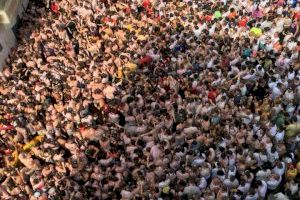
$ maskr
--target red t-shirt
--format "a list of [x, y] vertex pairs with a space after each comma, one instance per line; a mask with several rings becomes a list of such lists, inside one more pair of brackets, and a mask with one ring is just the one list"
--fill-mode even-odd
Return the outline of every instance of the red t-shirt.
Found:
[[141, 65], [146, 64], [150, 64], [152, 61], [152, 57], [148, 55], [145, 56], [139, 60], [139, 62]]
[[[103, 18], [103, 22], [108, 23], [116, 23], [116, 20], [108, 17], [104, 17], [106, 18]], [[103, 29], [105, 29], [104, 27]]]
[[285, 1], [286, 0], [278, 0], [277, 5], [278, 6], [283, 6]]
[[110, 21], [111, 20], [107, 17], [106, 17], [102, 20], [106, 23]]
[[215, 102], [216, 98], [218, 94], [218, 91], [217, 90], [213, 90], [208, 93], [208, 98], [214, 102]]
[[124, 9], [125, 13], [130, 14], [131, 12], [131, 8], [129, 6]]
[[109, 113], [111, 109], [110, 108], [106, 103], [103, 108], [104, 113]]
[[0, 132], [2, 130], [6, 131], [7, 130], [11, 130], [15, 127], [11, 125], [0, 125]]
[[222, 57], [222, 58], [220, 67], [224, 70], [227, 70], [229, 68], [230, 64], [230, 59], [226, 56]]
[[51, 5], [51, 9], [54, 13], [58, 13], [59, 9], [58, 5], [56, 3], [52, 3]]
[[162, 19], [161, 18], [158, 14], [155, 18], [155, 21], [158, 22]]
[[151, 4], [150, 0], [144, 0], [142, 4], [145, 9], [149, 8], [149, 7]]
[[238, 23], [238, 26], [242, 27], [246, 27], [248, 22], [248, 21], [247, 17], [243, 17]]
[[153, 12], [152, 8], [148, 8], [146, 9], [147, 11], [148, 16], [149, 15], [153, 14]]
[[118, 154], [113, 152], [107, 152], [107, 157], [110, 158], [117, 158]]
[[85, 130], [85, 126], [84, 128], [83, 126], [79, 128], [80, 133], [81, 133]]
[[294, 15], [294, 19], [300, 19], [300, 12], [296, 12]]

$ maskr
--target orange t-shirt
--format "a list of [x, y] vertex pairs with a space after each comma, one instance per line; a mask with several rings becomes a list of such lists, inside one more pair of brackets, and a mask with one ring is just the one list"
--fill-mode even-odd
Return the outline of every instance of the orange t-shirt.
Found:
[[233, 12], [229, 13], [228, 17], [229, 19], [233, 19], [236, 18], [237, 14], [236, 12]]
[[205, 18], [206, 21], [208, 22], [212, 21], [212, 18], [214, 18], [210, 15], [206, 15]]
[[276, 42], [273, 47], [275, 50], [280, 51], [282, 47], [279, 42]]

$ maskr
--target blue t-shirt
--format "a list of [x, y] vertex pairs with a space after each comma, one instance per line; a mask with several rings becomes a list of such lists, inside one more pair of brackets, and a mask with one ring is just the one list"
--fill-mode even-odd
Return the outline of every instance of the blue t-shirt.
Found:
[[250, 57], [251, 53], [251, 49], [245, 49], [243, 52], [243, 56], [246, 57]]

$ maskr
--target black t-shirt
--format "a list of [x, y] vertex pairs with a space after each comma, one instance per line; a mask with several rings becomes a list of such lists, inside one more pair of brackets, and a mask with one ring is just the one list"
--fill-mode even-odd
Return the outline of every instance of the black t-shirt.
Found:
[[73, 44], [74, 50], [76, 54], [79, 54], [79, 44], [77, 40], [73, 42]]
[[264, 86], [264, 87], [260, 85], [258, 87], [254, 88], [253, 92], [252, 90], [252, 95], [256, 97], [257, 100], [263, 100], [263, 99], [267, 94], [268, 93], [267, 90], [268, 90], [267, 86]]
[[180, 98], [185, 99], [185, 96], [184, 89], [180, 88], [178, 92], [178, 94], [182, 97]]
[[119, 125], [121, 126], [125, 126], [126, 122], [125, 120], [125, 116], [120, 112], [118, 113], [119, 117]]

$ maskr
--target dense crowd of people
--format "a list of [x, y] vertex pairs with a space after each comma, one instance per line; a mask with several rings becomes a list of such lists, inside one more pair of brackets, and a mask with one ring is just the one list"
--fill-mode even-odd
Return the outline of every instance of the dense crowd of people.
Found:
[[0, 77], [0, 157], [0, 199], [58, 200], [131, 199], [183, 199], [218, 200], [299, 199], [300, 167], [300, 55], [300, 2], [295, 0], [117, 0], [39, 0], [31, 2], [23, 18], [18, 37], [19, 43], [7, 60]]

